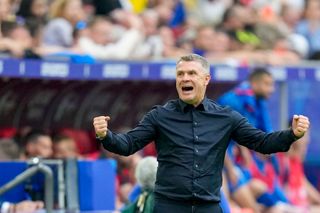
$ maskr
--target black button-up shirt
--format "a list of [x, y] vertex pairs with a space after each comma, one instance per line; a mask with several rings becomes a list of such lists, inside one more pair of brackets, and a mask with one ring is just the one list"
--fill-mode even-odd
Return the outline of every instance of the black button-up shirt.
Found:
[[158, 195], [177, 200], [199, 200], [216, 202], [220, 202], [220, 189], [222, 181], [222, 170], [226, 149], [231, 139], [249, 148], [262, 153], [272, 153], [282, 151], [287, 151], [295, 139], [292, 130], [279, 131], [267, 134], [255, 128], [248, 123], [246, 118], [230, 108], [221, 106], [209, 99], [205, 98], [201, 104], [195, 108], [191, 105], [189, 105], [180, 100], [174, 100], [170, 101], [163, 106], [157, 106], [145, 115], [136, 128], [130, 131], [126, 134], [115, 134], [108, 130], [107, 137], [101, 141], [106, 150], [123, 155], [129, 155], [134, 153], [139, 150], [152, 141], [155, 141], [158, 154], [158, 160], [159, 164], [157, 174], [155, 192]]

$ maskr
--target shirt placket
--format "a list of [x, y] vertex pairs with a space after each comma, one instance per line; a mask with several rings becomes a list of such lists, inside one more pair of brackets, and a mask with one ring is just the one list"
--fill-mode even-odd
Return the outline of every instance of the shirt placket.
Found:
[[198, 120], [196, 114], [196, 109], [193, 109], [192, 112], [192, 121], [193, 139], [193, 170], [192, 175], [193, 173], [192, 180], [192, 195], [193, 197], [197, 197], [196, 188], [196, 183], [198, 182], [199, 168], [200, 170], [199, 157], [198, 159], [199, 153], [199, 135], [198, 127], [199, 125]]

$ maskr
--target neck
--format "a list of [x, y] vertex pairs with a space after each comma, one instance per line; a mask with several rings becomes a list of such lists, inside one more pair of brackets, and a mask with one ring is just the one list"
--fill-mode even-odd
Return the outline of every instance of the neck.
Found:
[[188, 102], [182, 101], [188, 104], [193, 105], [195, 107], [199, 106], [203, 101], [204, 99], [204, 95], [201, 100], [200, 98], [200, 101], [194, 102], [196, 103], [190, 102]]

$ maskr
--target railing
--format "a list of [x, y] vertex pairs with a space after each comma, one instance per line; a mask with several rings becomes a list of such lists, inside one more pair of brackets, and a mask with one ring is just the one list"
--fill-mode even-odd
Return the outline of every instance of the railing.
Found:
[[20, 184], [29, 178], [33, 176], [39, 172], [43, 173], [45, 176], [45, 204], [46, 212], [48, 213], [52, 213], [53, 209], [53, 203], [54, 193], [53, 189], [54, 185], [53, 178], [53, 173], [50, 167], [43, 164], [39, 158], [33, 158], [32, 160], [33, 166], [29, 168], [25, 171], [18, 175], [12, 180], [0, 188], [0, 195], [1, 195], [16, 186]]

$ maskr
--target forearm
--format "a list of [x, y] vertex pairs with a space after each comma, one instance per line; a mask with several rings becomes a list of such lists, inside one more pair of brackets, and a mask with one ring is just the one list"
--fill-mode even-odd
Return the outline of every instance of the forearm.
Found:
[[233, 115], [234, 123], [233, 130], [231, 138], [240, 144], [248, 148], [264, 154], [269, 154], [277, 152], [283, 152], [288, 151], [292, 143], [299, 138], [296, 137], [291, 129], [269, 133], [266, 133], [256, 128], [249, 124], [248, 120], [238, 113], [239, 112], [232, 111]]
[[292, 143], [297, 139], [294, 135], [291, 129], [287, 129], [289, 130], [278, 131], [266, 134], [260, 141], [258, 137], [257, 139], [258, 143], [254, 143], [253, 150], [260, 152], [264, 154], [269, 154], [279, 152], [285, 152], [289, 150]]
[[97, 141], [102, 143], [104, 148], [109, 151], [118, 154], [127, 156], [132, 154], [141, 149], [149, 143], [155, 139], [156, 133], [156, 122], [155, 124], [156, 108], [146, 114], [136, 127], [125, 134], [116, 134], [109, 130], [108, 129], [107, 121], [111, 120], [109, 116], [100, 116], [94, 118], [94, 124], [96, 133], [98, 137], [103, 137], [102, 139], [97, 138]]
[[132, 154], [137, 150], [133, 150], [132, 143], [129, 137], [123, 134], [116, 134], [108, 130], [107, 133], [106, 137], [105, 137], [102, 139], [96, 139], [100, 142], [101, 142], [104, 148], [109, 151], [117, 154], [127, 156]]
[[106, 137], [101, 140], [98, 139], [103, 145], [104, 148], [109, 151], [118, 154], [126, 156], [133, 154], [154, 140], [154, 135], [153, 128], [148, 128], [147, 125], [143, 125], [139, 124], [136, 128], [132, 130], [125, 134], [116, 134], [109, 130], [108, 129]]

